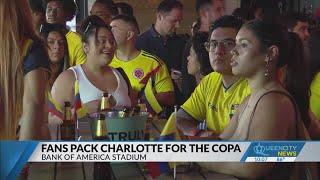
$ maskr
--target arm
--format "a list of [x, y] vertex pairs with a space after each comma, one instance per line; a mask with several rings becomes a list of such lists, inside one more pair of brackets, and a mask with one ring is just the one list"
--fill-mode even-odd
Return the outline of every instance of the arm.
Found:
[[158, 102], [162, 105], [171, 106], [175, 105], [175, 101], [174, 86], [167, 68], [163, 62], [161, 62], [160, 68], [158, 72], [156, 73], [155, 78], [155, 88], [156, 92], [155, 96]]
[[48, 76], [48, 72], [41, 69], [37, 69], [32, 71], [25, 75], [24, 80], [24, 84], [23, 107], [23, 112], [21, 120], [21, 124], [20, 135], [19, 140], [41, 139], [49, 139], [49, 132], [47, 126], [48, 119], [48, 115], [46, 109], [45, 90], [47, 86]]
[[183, 109], [179, 109], [176, 116], [176, 125], [177, 129], [182, 133], [180, 133], [181, 135], [194, 136], [198, 133], [198, 127], [197, 129], [198, 121], [193, 118], [193, 117], [186, 113]]
[[157, 93], [155, 96], [157, 100], [160, 103], [158, 104], [169, 106], [174, 106], [175, 104], [175, 96], [174, 92], [163, 92], [161, 93]]
[[52, 98], [62, 109], [64, 106], [64, 102], [69, 101], [72, 105], [74, 102], [74, 84], [75, 80], [76, 80], [72, 71], [73, 70], [67, 70], [60, 74], [54, 83], [51, 92]]
[[181, 138], [185, 140], [215, 140], [219, 139], [219, 135], [214, 133], [213, 131], [203, 130], [199, 130], [198, 127], [199, 121], [195, 120], [192, 116], [188, 115], [183, 109], [179, 109], [179, 110], [177, 113], [177, 117], [176, 126], [178, 131]]
[[[295, 131], [295, 113], [294, 106], [289, 98], [280, 94], [272, 93], [262, 98], [259, 103], [253, 117], [251, 126], [249, 128], [249, 135], [248, 140], [284, 140], [288, 139], [293, 138]], [[271, 171], [275, 164], [273, 163], [199, 163], [200, 166], [209, 170], [221, 173], [228, 174], [243, 178], [256, 178], [261, 177], [267, 174]]]

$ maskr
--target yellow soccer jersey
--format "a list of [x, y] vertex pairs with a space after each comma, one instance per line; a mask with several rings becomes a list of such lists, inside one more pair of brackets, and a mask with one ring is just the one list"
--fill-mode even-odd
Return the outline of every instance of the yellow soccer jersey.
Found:
[[69, 58], [69, 64], [70, 66], [74, 66], [79, 64], [83, 64], [85, 62], [86, 58], [86, 56], [82, 48], [82, 43], [80, 35], [72, 31], [69, 31], [66, 35], [67, 42], [68, 46]]
[[310, 89], [311, 90], [310, 103], [310, 108], [311, 110], [319, 120], [320, 118], [320, 71], [315, 77], [312, 82]]
[[244, 79], [240, 79], [230, 87], [227, 89], [224, 88], [222, 81], [222, 75], [216, 72], [213, 72], [203, 78], [203, 79], [192, 94], [190, 98], [182, 105], [182, 108], [190, 115], [195, 119], [201, 121], [206, 120], [208, 129], [221, 133], [229, 123], [230, 118], [235, 112], [238, 105], [243, 101], [245, 97], [250, 94], [250, 90], [247, 81]]
[[174, 91], [173, 84], [167, 68], [163, 62], [157, 57], [146, 52], [142, 50], [138, 56], [133, 59], [128, 61], [124, 61], [120, 60], [115, 56], [110, 64], [111, 67], [115, 68], [119, 68], [119, 67], [123, 69], [127, 75], [133, 89], [139, 92], [144, 88], [148, 81], [149, 77], [154, 77], [154, 89], [157, 93]]

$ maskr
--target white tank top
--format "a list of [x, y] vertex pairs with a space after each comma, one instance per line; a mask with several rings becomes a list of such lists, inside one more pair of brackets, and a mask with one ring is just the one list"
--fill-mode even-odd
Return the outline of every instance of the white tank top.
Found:
[[[83, 70], [80, 64], [76, 66], [72, 67], [69, 68], [74, 72], [76, 79], [77, 81], [78, 79], [79, 87], [79, 92], [81, 101], [83, 104], [94, 100], [100, 100], [102, 96], [103, 92], [103, 91], [94, 86], [88, 79]], [[128, 94], [128, 87], [127, 83], [123, 77], [122, 76], [120, 72], [113, 68], [111, 68], [117, 80], [118, 84], [118, 85], [115, 91], [110, 94], [115, 98], [116, 102], [116, 104], [114, 108], [117, 109], [124, 107], [124, 106], [129, 107], [131, 106], [131, 102], [130, 98]]]

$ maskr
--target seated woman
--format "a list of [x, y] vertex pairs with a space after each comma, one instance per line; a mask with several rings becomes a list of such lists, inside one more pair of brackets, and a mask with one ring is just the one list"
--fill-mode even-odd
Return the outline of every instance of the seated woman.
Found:
[[208, 38], [208, 33], [196, 33], [192, 38], [191, 43], [192, 45], [190, 49], [190, 53], [188, 57], [187, 56], [188, 63], [187, 67], [188, 73], [189, 74], [195, 77], [197, 83], [198, 85], [202, 78], [208, 74], [213, 71], [210, 64], [209, 55], [204, 45]]
[[52, 24], [47, 24], [47, 23], [43, 25], [42, 24], [40, 34], [42, 38], [46, 43], [48, 47], [48, 53], [50, 62], [50, 66], [51, 72], [49, 81], [50, 89], [57, 78], [63, 71], [69, 68], [68, 52], [67, 47], [67, 41], [65, 37], [65, 35], [63, 31], [59, 26]]
[[[86, 52], [87, 59], [84, 64], [72, 67], [66, 71], [59, 75], [52, 88], [51, 94], [54, 101], [63, 107], [65, 101], [69, 101], [73, 105], [81, 103], [81, 108], [84, 108], [85, 114], [96, 112], [99, 110], [100, 102], [103, 93], [105, 92], [111, 94], [114, 100], [114, 108], [129, 107], [131, 106], [130, 94], [131, 88], [130, 84], [127, 83], [121, 72], [108, 66], [112, 59], [116, 48], [115, 41], [109, 26], [105, 25], [103, 21], [98, 16], [89, 16], [84, 22], [82, 26], [82, 40], [84, 44], [83, 47], [85, 54]], [[82, 111], [78, 111], [79, 109], [74, 109], [78, 112], [82, 112], [82, 114], [76, 113], [78, 119], [79, 118], [84, 115]], [[73, 106], [79, 108], [79, 106]]]
[[[270, 22], [255, 20], [244, 25], [238, 33], [236, 38], [237, 44], [233, 51], [233, 58], [231, 63], [233, 74], [244, 77], [248, 80], [251, 91], [251, 95], [244, 100], [239, 106], [230, 123], [220, 136], [221, 139], [228, 140], [293, 140], [302, 138], [298, 128], [304, 125], [308, 126], [310, 121], [308, 113], [309, 106], [308, 87], [305, 73], [300, 74], [294, 73], [297, 68], [304, 69], [304, 64], [301, 47], [290, 53], [295, 53], [295, 58], [288, 59], [288, 33], [279, 25]], [[233, 175], [242, 178], [259, 178], [288, 179], [290, 176], [289, 166], [286, 164], [277, 165], [272, 163], [259, 164], [255, 163], [198, 163], [203, 167], [216, 172]], [[284, 87], [279, 82], [276, 75], [277, 69], [287, 64], [287, 71], [288, 75]], [[297, 44], [302, 47], [299, 38], [294, 38]]]

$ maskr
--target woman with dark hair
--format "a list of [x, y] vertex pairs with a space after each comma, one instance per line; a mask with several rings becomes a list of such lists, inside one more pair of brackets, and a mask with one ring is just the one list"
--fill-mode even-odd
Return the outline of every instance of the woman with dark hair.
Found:
[[48, 53], [50, 62], [50, 66], [51, 72], [49, 82], [50, 88], [50, 90], [53, 85], [54, 82], [57, 78], [62, 72], [70, 67], [69, 64], [68, 55], [67, 42], [63, 28], [62, 29], [59, 25], [46, 23], [42, 25], [40, 31], [41, 29], [40, 34], [43, 40], [47, 44], [48, 48]]
[[[232, 69], [233, 74], [247, 78], [251, 91], [251, 95], [244, 100], [239, 106], [229, 125], [220, 136], [221, 139], [230, 140], [293, 140], [306, 138], [307, 135], [301, 133], [301, 129], [305, 130], [304, 126], [308, 127], [310, 122], [308, 113], [309, 105], [308, 86], [303, 57], [302, 44], [299, 38], [291, 32], [288, 36], [288, 33], [281, 25], [271, 22], [256, 20], [248, 23], [243, 26], [238, 33], [236, 39], [236, 46], [233, 50]], [[289, 179], [291, 174], [289, 165], [285, 164], [277, 165], [272, 163], [256, 164], [248, 163], [244, 164], [232, 163], [200, 163], [200, 165], [214, 171], [244, 178]], [[278, 81], [276, 71], [286, 64], [286, 72], [285, 87]], [[288, 47], [289, 37], [291, 43], [295, 43], [300, 48], [296, 48], [295, 51], [291, 51], [289, 56]], [[304, 74], [299, 72], [304, 70]]]
[[208, 33], [196, 33], [192, 38], [191, 43], [192, 45], [190, 49], [190, 53], [188, 57], [187, 56], [188, 63], [187, 67], [188, 71], [189, 74], [195, 77], [195, 78], [198, 85], [202, 78], [208, 74], [213, 71], [210, 64], [209, 55], [204, 45], [208, 38]]
[[[83, 49], [87, 56], [86, 62], [82, 65], [78, 65], [71, 68], [59, 75], [52, 88], [51, 94], [54, 101], [63, 108], [64, 102], [69, 101], [75, 109], [77, 119], [89, 114], [99, 111], [100, 100], [104, 91], [113, 97], [113, 108], [130, 107], [131, 103], [130, 97], [131, 87], [127, 82], [120, 71], [112, 68], [108, 66], [112, 59], [116, 48], [116, 44], [110, 27], [103, 22], [103, 20], [96, 16], [89, 16], [82, 25], [82, 33]], [[81, 104], [81, 108], [77, 109], [79, 104]]]

